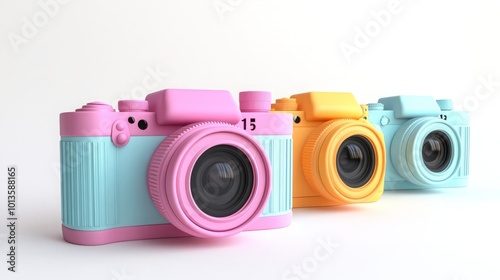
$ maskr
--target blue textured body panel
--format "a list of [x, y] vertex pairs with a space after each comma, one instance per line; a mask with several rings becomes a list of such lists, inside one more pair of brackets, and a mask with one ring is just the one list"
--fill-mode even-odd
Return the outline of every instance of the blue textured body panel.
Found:
[[[149, 195], [146, 182], [147, 170], [150, 159], [157, 147], [166, 137], [162, 136], [133, 136], [125, 147], [119, 148], [112, 143], [109, 137], [60, 137], [61, 172], [62, 220], [66, 227], [77, 230], [102, 230], [120, 227], [169, 223], [156, 209]], [[272, 190], [268, 204], [261, 216], [274, 216], [287, 214], [291, 211], [292, 187], [292, 176], [291, 172], [292, 156], [292, 142], [291, 135], [278, 136], [253, 136], [261, 143], [269, 158], [272, 168]]]
[[287, 136], [283, 136], [254, 136], [261, 144], [269, 157], [272, 169], [272, 191], [267, 205], [262, 214], [264, 216], [284, 215], [290, 212], [292, 208], [292, 169], [293, 155], [292, 153], [293, 147], [291, 135]]

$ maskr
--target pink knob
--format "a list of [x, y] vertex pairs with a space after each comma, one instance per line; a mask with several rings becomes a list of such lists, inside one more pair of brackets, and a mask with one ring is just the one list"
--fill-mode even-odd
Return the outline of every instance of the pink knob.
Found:
[[121, 134], [118, 134], [116, 138], [116, 143], [117, 141], [118, 146], [122, 146], [126, 144], [127, 143], [129, 139], [129, 135], [128, 135], [124, 133], [119, 133]]
[[120, 123], [117, 123], [115, 128], [117, 129], [115, 130], [121, 131], [125, 130], [126, 126], [126, 124], [122, 122], [118, 122]]
[[118, 110], [121, 112], [145, 112], [149, 110], [149, 105], [148, 101], [144, 100], [122, 100], [118, 102]]
[[88, 103], [80, 108], [81, 109], [76, 109], [77, 112], [87, 111], [102, 112], [112, 112], [116, 111], [112, 108], [112, 106], [105, 103], [96, 101], [97, 102], [92, 102]]
[[131, 136], [130, 135], [130, 131], [129, 131], [127, 122], [124, 120], [117, 120], [113, 123], [112, 128], [111, 135], [111, 139], [114, 145], [118, 147], [122, 147], [126, 145], [129, 141]]
[[241, 112], [269, 112], [271, 107], [271, 99], [272, 97], [271, 92], [263, 91], [244, 91], [239, 93], [240, 108]]

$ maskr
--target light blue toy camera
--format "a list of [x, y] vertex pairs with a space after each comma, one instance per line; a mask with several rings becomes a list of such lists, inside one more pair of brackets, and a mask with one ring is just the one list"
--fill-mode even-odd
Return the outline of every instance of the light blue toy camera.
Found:
[[441, 187], [459, 187], [467, 185], [469, 170], [469, 144], [470, 138], [469, 113], [462, 111], [453, 111], [453, 104], [451, 100], [436, 100], [430, 96], [411, 96], [403, 95], [381, 98], [377, 103], [369, 104], [369, 120], [382, 131], [384, 135], [387, 154], [387, 163], [385, 179], [385, 190], [434, 188]]

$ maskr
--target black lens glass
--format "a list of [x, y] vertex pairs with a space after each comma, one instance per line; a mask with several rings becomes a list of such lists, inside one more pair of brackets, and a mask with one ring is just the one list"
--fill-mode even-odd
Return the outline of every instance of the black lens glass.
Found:
[[351, 188], [357, 188], [366, 184], [372, 176], [375, 168], [375, 154], [374, 149], [370, 142], [365, 137], [355, 135], [348, 138], [342, 143], [337, 154], [337, 172], [344, 183]]
[[452, 150], [450, 138], [442, 131], [434, 131], [428, 134], [423, 143], [422, 150], [422, 156], [424, 163], [429, 170], [436, 173], [441, 172], [447, 168], [451, 160], [452, 156]]
[[252, 191], [254, 175], [251, 163], [246, 155], [236, 147], [225, 145], [219, 145], [211, 148], [204, 152], [195, 163], [191, 176], [191, 193], [197, 206], [208, 215], [216, 217], [225, 217], [233, 214], [240, 210], [246, 203]]

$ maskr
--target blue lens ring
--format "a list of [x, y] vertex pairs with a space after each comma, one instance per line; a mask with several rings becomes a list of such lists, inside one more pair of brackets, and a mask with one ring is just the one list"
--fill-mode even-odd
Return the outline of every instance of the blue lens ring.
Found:
[[[459, 168], [459, 160], [461, 156], [460, 144], [461, 145], [460, 137], [457, 131], [445, 121], [432, 117], [411, 119], [401, 126], [395, 134], [391, 144], [391, 159], [396, 170], [402, 177], [415, 184], [425, 186], [432, 186], [445, 184], [454, 177]], [[439, 172], [434, 172], [428, 169], [422, 157], [422, 150], [426, 137], [432, 132], [440, 132], [447, 136], [450, 142], [451, 150], [451, 156], [447, 167], [443, 170]]]

